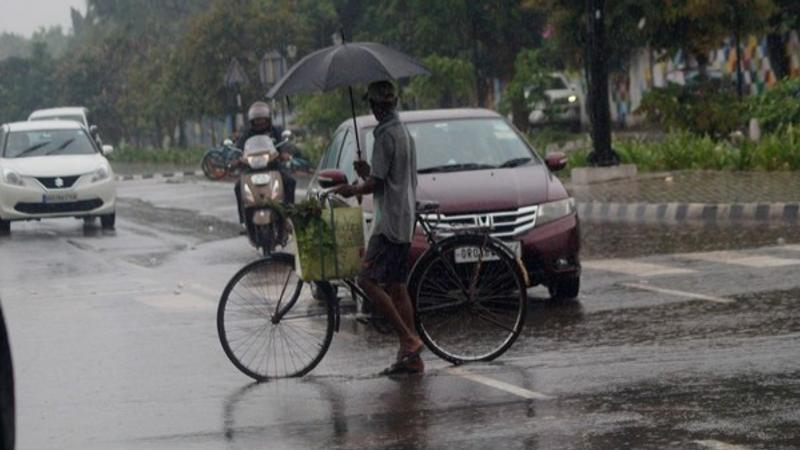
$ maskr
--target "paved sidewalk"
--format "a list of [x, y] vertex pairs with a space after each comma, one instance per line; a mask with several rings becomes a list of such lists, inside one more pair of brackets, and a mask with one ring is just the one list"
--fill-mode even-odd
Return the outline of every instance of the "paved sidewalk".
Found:
[[567, 188], [577, 200], [579, 214], [582, 219], [592, 221], [677, 222], [724, 222], [728, 221], [800, 223], [797, 212], [800, 208], [800, 172], [730, 172], [687, 171], [670, 173], [643, 174], [633, 179], [621, 180], [585, 185], [572, 185], [567, 182]]

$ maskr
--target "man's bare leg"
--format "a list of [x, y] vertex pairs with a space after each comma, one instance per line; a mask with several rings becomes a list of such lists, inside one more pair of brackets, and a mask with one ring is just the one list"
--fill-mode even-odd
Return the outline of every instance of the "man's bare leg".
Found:
[[416, 329], [414, 322], [413, 309], [409, 293], [405, 283], [387, 283], [388, 292], [392, 299], [395, 307], [404, 323], [414, 336], [417, 336]]
[[[397, 333], [400, 340], [401, 348], [405, 351], [416, 351], [423, 345], [421, 340], [414, 331], [413, 322], [413, 318], [411, 319], [412, 325], [409, 327], [397, 307], [393, 299], [376, 283], [372, 280], [361, 278], [358, 283], [372, 302], [377, 310], [387, 318]], [[408, 300], [408, 314], [411, 314], [410, 307], [410, 300]]]

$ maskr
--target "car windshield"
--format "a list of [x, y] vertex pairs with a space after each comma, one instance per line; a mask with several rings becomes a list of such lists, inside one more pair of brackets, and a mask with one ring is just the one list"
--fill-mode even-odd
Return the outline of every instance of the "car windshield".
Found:
[[[406, 123], [407, 127], [414, 140], [417, 151], [417, 165], [419, 173], [427, 173], [509, 167], [525, 164], [537, 164], [538, 160], [528, 146], [512, 128], [502, 119], [452, 119], [448, 120]], [[373, 130], [367, 129], [367, 143], [368, 155], [371, 155], [374, 142]]]
[[96, 151], [90, 140], [82, 129], [71, 129], [67, 130], [46, 130], [24, 131], [11, 131], [7, 136], [5, 147], [2, 154], [4, 158], [18, 158], [38, 156], [61, 155], [73, 155], [94, 154]]
[[79, 115], [59, 115], [57, 116], [42, 116], [34, 117], [30, 118], [30, 121], [46, 121], [55, 120], [70, 121], [82, 124], [83, 126], [85, 123], [83, 117]]

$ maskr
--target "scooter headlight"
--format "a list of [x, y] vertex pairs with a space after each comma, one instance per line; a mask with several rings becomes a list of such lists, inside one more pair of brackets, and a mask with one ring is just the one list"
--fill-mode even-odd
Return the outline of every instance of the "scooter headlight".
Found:
[[9, 169], [3, 169], [3, 178], [5, 182], [11, 185], [22, 186], [24, 185], [24, 181], [20, 174], [13, 170]]
[[261, 155], [257, 155], [249, 156], [246, 158], [249, 166], [253, 169], [262, 169], [268, 166], [270, 158], [268, 154]]

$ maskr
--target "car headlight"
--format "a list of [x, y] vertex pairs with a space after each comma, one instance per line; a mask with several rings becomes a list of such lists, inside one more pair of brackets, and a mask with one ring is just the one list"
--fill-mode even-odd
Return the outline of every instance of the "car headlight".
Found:
[[571, 103], [575, 103], [577, 100], [577, 96], [575, 95], [570, 95], [568, 98], [568, 102]]
[[553, 202], [545, 203], [539, 205], [536, 222], [536, 226], [539, 226], [561, 218], [571, 214], [575, 212], [575, 201], [572, 197], [566, 199]]
[[249, 156], [246, 158], [249, 166], [253, 169], [261, 169], [267, 167], [270, 159], [268, 155], [255, 155], [253, 156]]
[[92, 175], [91, 182], [96, 182], [104, 180], [110, 177], [110, 172], [106, 166], [102, 166], [96, 170]]
[[20, 174], [13, 170], [9, 169], [3, 169], [3, 178], [5, 182], [11, 185], [24, 186], [24, 181]]

